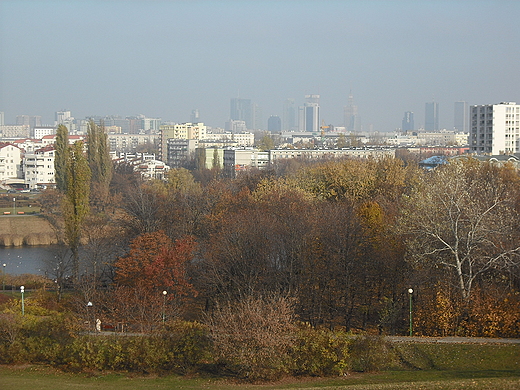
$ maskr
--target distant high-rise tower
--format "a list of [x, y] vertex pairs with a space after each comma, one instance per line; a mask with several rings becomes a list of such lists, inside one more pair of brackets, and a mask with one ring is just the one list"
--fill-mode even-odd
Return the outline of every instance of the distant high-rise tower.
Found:
[[30, 116], [28, 115], [17, 115], [16, 120], [16, 125], [24, 125], [29, 126], [30, 122]]
[[200, 118], [200, 114], [199, 109], [195, 109], [191, 111], [190, 122], [193, 123], [197, 123], [201, 122]]
[[404, 116], [402, 122], [402, 131], [404, 132], [413, 131], [414, 129], [414, 116], [413, 112], [408, 111], [404, 113]]
[[454, 129], [465, 133], [469, 131], [469, 118], [468, 103], [464, 101], [459, 101], [454, 103]]
[[55, 113], [55, 119], [56, 125], [63, 124], [64, 124], [64, 122], [71, 118], [71, 112], [66, 110], [62, 110], [64, 111], [59, 111]]
[[319, 122], [319, 103], [320, 95], [313, 94], [311, 95], [305, 95], [306, 103], [305, 101], [304, 106], [299, 108], [299, 130], [306, 132], [318, 132], [320, 127]]
[[5, 124], [4, 121], [5, 123], [4, 118], [4, 112], [0, 112], [0, 126], [2, 126]]
[[296, 130], [296, 114], [295, 103], [294, 99], [286, 99], [283, 106], [282, 125], [282, 129], [285, 131], [292, 131]]
[[268, 131], [273, 132], [280, 132], [281, 130], [281, 120], [279, 116], [270, 116], [268, 120], [268, 126], [267, 124]]
[[359, 116], [358, 111], [358, 107], [354, 103], [353, 95], [349, 94], [347, 106], [344, 107], [344, 123], [345, 129], [349, 132], [357, 132], [361, 131], [361, 125]]
[[251, 127], [248, 127], [252, 130], [265, 130], [265, 124], [263, 120], [263, 116], [262, 109], [256, 103], [252, 103], [251, 105], [252, 115], [252, 120]]
[[425, 104], [425, 131], [439, 131], [439, 107], [437, 102], [430, 102]]
[[246, 125], [248, 129], [253, 129], [253, 119], [254, 121], [252, 105], [250, 99], [232, 98], [230, 102], [230, 120], [236, 120], [245, 121]]

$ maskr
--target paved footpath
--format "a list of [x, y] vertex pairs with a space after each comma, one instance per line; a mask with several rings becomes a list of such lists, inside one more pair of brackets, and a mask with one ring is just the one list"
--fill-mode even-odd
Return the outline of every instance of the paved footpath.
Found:
[[392, 342], [408, 342], [431, 343], [439, 343], [456, 344], [460, 343], [481, 344], [520, 344], [520, 339], [494, 338], [472, 337], [436, 337], [394, 336], [385, 336], [386, 339]]

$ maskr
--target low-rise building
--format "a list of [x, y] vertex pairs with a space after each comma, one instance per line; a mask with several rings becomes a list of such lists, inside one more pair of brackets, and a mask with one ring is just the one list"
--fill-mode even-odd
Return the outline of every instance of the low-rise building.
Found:
[[395, 149], [379, 148], [353, 148], [349, 149], [277, 149], [269, 151], [269, 159], [271, 163], [281, 159], [302, 158], [316, 159], [349, 157], [354, 158], [376, 158], [395, 157]]
[[269, 152], [250, 148], [252, 149], [225, 149], [223, 155], [223, 160], [224, 170], [228, 175], [232, 177], [236, 176], [237, 172], [247, 170], [248, 168], [265, 169], [269, 164]]
[[18, 147], [10, 143], [0, 143], [0, 183], [4, 183], [8, 179], [22, 178], [22, 150]]
[[29, 138], [30, 136], [30, 126], [28, 125], [2, 125], [4, 126], [0, 126], [0, 131], [2, 135], [3, 138]]
[[159, 140], [160, 138], [158, 134], [108, 134], [107, 139], [109, 146], [110, 150], [119, 153], [136, 153], [138, 146], [143, 145], [149, 145], [154, 149], [158, 147]]

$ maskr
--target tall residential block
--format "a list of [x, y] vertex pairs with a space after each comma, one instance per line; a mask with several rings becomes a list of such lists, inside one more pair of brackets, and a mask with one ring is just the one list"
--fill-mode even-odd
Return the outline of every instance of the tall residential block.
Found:
[[469, 139], [471, 151], [480, 154], [488, 154], [492, 155], [520, 153], [520, 106], [514, 102], [503, 102], [498, 104], [482, 105], [475, 105], [470, 108], [470, 112], [471, 130]]
[[202, 123], [182, 123], [180, 124], [162, 124], [160, 127], [160, 134], [161, 138], [159, 146], [159, 157], [161, 161], [166, 161], [167, 157], [167, 145], [169, 139], [185, 139], [183, 140], [191, 139], [202, 140], [206, 138], [207, 127]]
[[61, 124], [65, 124], [65, 122], [71, 119], [71, 112], [68, 110], [64, 110], [62, 111], [57, 111], [55, 114], [55, 124], [57, 125]]
[[464, 101], [459, 101], [454, 103], [454, 129], [465, 133], [469, 131], [469, 120], [468, 103]]
[[430, 102], [425, 104], [425, 125], [424, 127], [425, 131], [439, 131], [439, 106], [437, 102]]
[[402, 131], [405, 132], [412, 131], [415, 129], [414, 122], [414, 113], [410, 111], [404, 112], [404, 116], [402, 122]]

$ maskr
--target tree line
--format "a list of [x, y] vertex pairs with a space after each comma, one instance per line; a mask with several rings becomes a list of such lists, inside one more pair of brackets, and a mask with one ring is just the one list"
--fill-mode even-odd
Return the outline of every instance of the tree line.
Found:
[[[166, 181], [141, 181], [124, 165], [112, 168], [107, 161], [106, 136], [101, 126], [90, 123], [86, 155], [79, 146], [61, 150], [57, 140], [57, 193], [43, 194], [44, 209], [72, 253], [75, 287], [80, 293], [78, 300], [96, 302], [96, 315], [107, 323], [123, 323], [145, 332], [166, 319], [198, 320], [222, 306], [273, 294], [294, 300], [295, 318], [314, 327], [386, 334], [406, 334], [409, 324], [409, 288], [413, 288], [413, 328], [416, 335], [518, 336], [520, 316], [519, 239], [520, 184], [518, 172], [511, 165], [497, 166], [466, 157], [426, 172], [414, 163], [396, 159], [287, 160], [262, 171], [246, 171], [234, 179], [224, 177], [218, 170], [171, 169]], [[59, 152], [66, 155], [66, 169], [60, 168]], [[78, 311], [87, 316], [85, 306], [78, 302]]]

